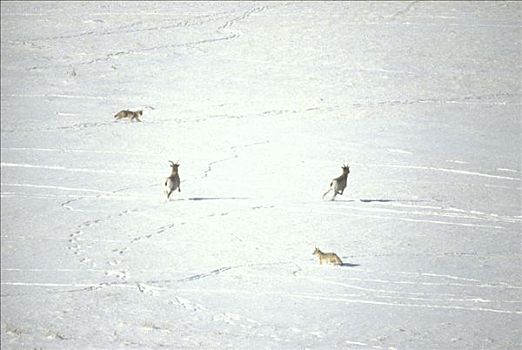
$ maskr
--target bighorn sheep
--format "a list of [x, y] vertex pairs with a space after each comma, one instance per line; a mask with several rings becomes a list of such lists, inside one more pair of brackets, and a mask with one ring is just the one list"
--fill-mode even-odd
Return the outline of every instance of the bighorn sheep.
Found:
[[347, 179], [349, 172], [350, 174], [349, 166], [347, 165], [343, 165], [342, 167], [342, 171], [343, 171], [342, 175], [332, 180], [330, 184], [330, 189], [322, 195], [323, 200], [324, 198], [329, 192], [333, 191], [334, 193], [331, 199], [333, 201], [335, 198], [337, 194], [338, 194], [342, 195], [347, 184]]
[[167, 200], [169, 200], [171, 195], [177, 188], [180, 193], [180, 178], [178, 172], [179, 164], [173, 162], [169, 160], [171, 164], [172, 171], [170, 176], [166, 178], [165, 183], [165, 191], [167, 195]]

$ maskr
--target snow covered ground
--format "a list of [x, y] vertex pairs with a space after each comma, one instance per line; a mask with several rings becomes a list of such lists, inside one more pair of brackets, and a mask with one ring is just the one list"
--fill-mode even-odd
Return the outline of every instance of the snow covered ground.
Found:
[[[117, 349], [121, 348], [226, 349], [518, 349], [522, 348], [521, 164], [521, 102], [522, 4], [514, 2], [268, 2], [1, 2], [1, 349]], [[352, 167], [346, 192], [334, 202], [320, 199], [345, 161]], [[161, 185], [169, 172], [168, 160], [180, 160], [181, 191], [166, 203]], [[346, 266], [321, 266], [312, 254], [315, 246], [339, 254]], [[144, 109], [143, 123], [115, 122], [113, 115], [121, 109]]]

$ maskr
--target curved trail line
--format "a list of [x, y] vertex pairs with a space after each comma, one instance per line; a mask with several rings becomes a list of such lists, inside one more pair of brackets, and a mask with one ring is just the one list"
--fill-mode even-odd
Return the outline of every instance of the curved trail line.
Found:
[[[198, 40], [190, 42], [170, 44], [135, 49], [131, 49], [108, 53], [101, 57], [96, 57], [85, 61], [77, 62], [67, 62], [55, 65], [48, 65], [34, 66], [26, 69], [28, 70], [58, 68], [83, 65], [89, 65], [94, 63], [110, 61], [112, 58], [124, 55], [138, 54], [165, 49], [173, 49], [181, 47], [191, 47], [216, 42], [232, 40], [240, 36], [238, 32], [230, 30], [230, 27], [235, 23], [246, 19], [256, 12], [260, 12], [269, 8], [266, 6], [259, 7], [255, 7], [246, 11], [241, 15], [226, 22], [217, 28], [217, 34], [225, 35], [224, 37], [210, 38]], [[145, 30], [154, 30], [161, 29], [161, 28], [157, 26]], [[175, 24], [171, 27], [173, 28], [180, 25]], [[230, 33], [222, 33], [227, 30]]]
[[151, 173], [145, 173], [142, 171], [111, 170], [103, 169], [74, 168], [69, 168], [62, 166], [57, 166], [39, 165], [20, 163], [11, 163], [1, 162], [0, 165], [3, 167], [11, 167], [32, 168], [36, 168], [54, 170], [58, 170], [74, 172], [98, 173], [119, 175], [123, 174], [134, 175], [154, 175]]
[[516, 178], [504, 176], [481, 173], [477, 172], [461, 170], [454, 169], [440, 168], [428, 166], [401, 165], [372, 164], [361, 164], [370, 167], [379, 167], [396, 168], [403, 169], [426, 170], [430, 170], [451, 173], [463, 175], [476, 176], [482, 177], [499, 179], [513, 181], [522, 181], [522, 178]]
[[[234, 159], [239, 158], [239, 154], [237, 152], [233, 152], [231, 156], [221, 159], [214, 161], [208, 163], [208, 167], [207, 168], [204, 172], [202, 178], [204, 178], [208, 177], [208, 175], [212, 170], [212, 166], [219, 163]], [[269, 140], [264, 140], [266, 141], [260, 141], [246, 144], [236, 145], [228, 147], [228, 150], [235, 150], [249, 147], [253, 146], [269, 144]]]
[[[116, 216], [120, 216], [139, 211], [138, 207], [133, 209], [127, 209], [114, 214], [109, 214], [97, 219], [93, 219], [87, 220], [77, 225], [75, 231], [69, 235], [69, 244], [68, 249], [72, 251], [74, 255], [78, 257], [81, 264], [90, 264], [91, 269], [95, 267], [95, 262], [88, 256], [84, 252], [81, 246], [80, 242], [89, 241], [84, 239], [80, 239], [86, 229], [91, 226], [111, 219]], [[127, 278], [127, 273], [124, 271], [117, 271], [111, 270], [105, 272], [105, 276], [113, 276], [125, 282]], [[80, 197], [62, 203], [61, 206], [65, 209], [74, 211], [74, 208], [67, 205], [73, 202], [84, 198]], [[111, 194], [115, 194], [135, 187], [137, 186], [131, 186], [129, 187], [125, 187], [112, 191]], [[112, 259], [107, 262], [110, 265], [117, 265], [122, 261]], [[117, 264], [112, 263], [116, 260]]]
[[177, 280], [177, 282], [187, 282], [205, 278], [210, 276], [217, 275], [221, 273], [229, 270], [235, 267], [223, 267], [221, 268], [215, 269], [206, 273], [197, 274], [181, 279]]
[[[424, 206], [417, 206], [398, 204], [388, 204], [397, 208], [374, 207], [360, 206], [354, 203], [340, 206], [336, 204], [336, 207], [343, 207], [348, 208], [351, 210], [360, 211], [377, 212], [406, 215], [456, 219], [482, 221], [497, 223], [518, 223], [522, 221], [516, 217], [490, 215], [484, 212], [456, 210], [432, 207]], [[399, 208], [405, 208], [422, 209], [420, 210], [400, 210]], [[325, 209], [328, 207], [317, 205], [317, 208]], [[335, 203], [341, 203], [344, 201], [340, 200]], [[434, 210], [437, 210], [441, 212], [432, 211]], [[500, 228], [500, 226], [496, 226], [496, 228]], [[467, 215], [461, 213], [466, 213]]]
[[396, 307], [419, 308], [456, 310], [478, 312], [486, 312], [508, 314], [522, 315], [522, 311], [516, 311], [476, 307], [467, 307], [456, 305], [415, 304], [413, 303], [397, 303], [372, 300], [356, 299], [322, 296], [299, 293], [262, 292], [233, 289], [197, 289], [177, 288], [175, 292], [222, 294], [252, 295], [257, 296], [263, 295], [285, 297], [299, 299], [303, 299], [319, 301], [329, 301], [347, 304], [366, 304], [386, 306]]
[[[229, 13], [226, 12], [222, 12], [220, 13], [190, 17], [184, 20], [176, 18], [172, 20], [162, 20], [167, 23], [151, 27], [137, 27], [144, 23], [141, 21], [135, 22], [127, 25], [119, 26], [102, 31], [91, 30], [67, 35], [59, 35], [35, 38], [31, 38], [24, 40], [16, 40], [9, 42], [12, 44], [20, 44], [30, 42], [52, 41], [57, 40], [83, 38], [87, 36], [107, 36], [115, 34], [123, 34], [162, 30], [199, 25], [218, 20]], [[139, 16], [148, 15], [156, 15], [168, 16], [172, 14], [148, 13], [144, 14], [140, 13]], [[93, 15], [110, 15], [108, 14], [96, 14]], [[118, 16], [123, 14], [117, 14]]]
[[73, 153], [86, 153], [105, 154], [109, 154], [122, 155], [120, 154], [129, 155], [143, 156], [150, 157], [151, 153], [139, 152], [112, 151], [94, 150], [70, 149], [43, 148], [16, 147], [2, 147], [1, 150], [16, 151], [26, 151], [49, 152]]
[[[323, 210], [314, 210], [314, 213], [329, 215], [335, 215], [351, 217], [356, 217], [371, 218], [387, 220], [396, 220], [410, 222], [415, 222], [431, 224], [448, 225], [470, 227], [488, 228], [501, 229], [506, 229], [502, 226], [484, 225], [476, 224], [461, 223], [445, 221], [435, 220], [425, 220], [402, 217], [388, 216], [372, 215], [356, 214], [345, 212], [335, 212]], [[280, 206], [278, 207], [288, 211], [299, 212], [305, 212], [309, 214], [310, 210], [305, 208], [301, 209], [296, 207], [284, 206]]]
[[104, 194], [111, 194], [114, 192], [112, 191], [107, 191], [91, 189], [79, 188], [75, 188], [60, 186], [45, 185], [27, 184], [5, 183], [1, 183], [1, 186], [25, 187], [36, 188], [54, 189], [66, 191], [67, 191], [90, 192]]

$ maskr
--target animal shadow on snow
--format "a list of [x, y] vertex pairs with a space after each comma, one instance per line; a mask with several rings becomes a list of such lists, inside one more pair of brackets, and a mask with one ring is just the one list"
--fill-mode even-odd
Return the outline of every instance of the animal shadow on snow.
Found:
[[244, 197], [191, 197], [186, 199], [186, 200], [193, 201], [199, 201], [218, 200], [245, 200], [250, 198]]
[[413, 200], [405, 199], [364, 199], [362, 198], [358, 200], [354, 199], [345, 199], [347, 200], [340, 199], [336, 199], [335, 202], [354, 202], [359, 201], [365, 203], [379, 202], [379, 203], [400, 202], [416, 203], [427, 202], [432, 202], [432, 200], [417, 200], [411, 199]]
[[[347, 263], [343, 262], [344, 263], [338, 266], [343, 267], [357, 267], [361, 265], [359, 264]], [[344, 256], [343, 259], [345, 259]]]
[[412, 202], [416, 203], [427, 202], [432, 202], [432, 200], [425, 200], [407, 199], [360, 199], [361, 202], [369, 203], [374, 202], [388, 203], [389, 202], [407, 202], [411, 203]]

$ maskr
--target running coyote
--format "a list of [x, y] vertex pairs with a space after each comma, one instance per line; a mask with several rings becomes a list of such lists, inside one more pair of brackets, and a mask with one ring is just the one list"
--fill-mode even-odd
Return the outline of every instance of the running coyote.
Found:
[[141, 116], [142, 116], [143, 112], [142, 110], [136, 111], [123, 110], [119, 112], [113, 117], [119, 120], [124, 119], [130, 119], [131, 121], [136, 120], [139, 122], [141, 122], [142, 121], [138, 118]]

